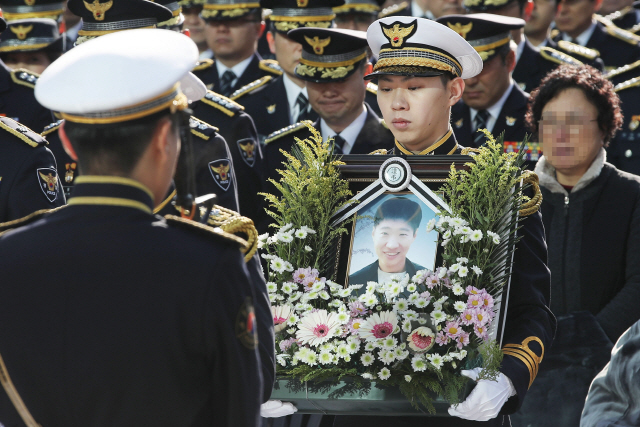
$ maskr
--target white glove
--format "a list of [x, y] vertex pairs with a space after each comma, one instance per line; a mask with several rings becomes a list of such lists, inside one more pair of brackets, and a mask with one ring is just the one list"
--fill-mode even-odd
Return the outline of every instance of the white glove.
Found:
[[297, 408], [291, 403], [287, 402], [284, 403], [278, 400], [269, 400], [261, 405], [260, 414], [262, 417], [269, 418], [281, 417], [293, 414], [293, 413], [297, 412]]
[[[516, 395], [516, 391], [510, 379], [501, 372], [496, 382], [484, 379], [480, 380], [465, 401], [456, 405], [452, 405], [448, 410], [450, 415], [473, 421], [486, 421], [495, 418], [499, 413], [505, 402], [512, 396]], [[477, 382], [478, 374], [482, 369], [478, 367], [471, 370], [462, 370], [461, 374]]]

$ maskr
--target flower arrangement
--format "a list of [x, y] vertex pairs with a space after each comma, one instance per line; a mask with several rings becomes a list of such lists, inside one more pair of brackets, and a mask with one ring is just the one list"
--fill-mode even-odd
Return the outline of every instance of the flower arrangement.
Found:
[[[521, 157], [516, 153], [503, 154], [502, 145], [491, 139], [475, 156], [467, 171], [452, 170], [443, 190], [453, 213], [430, 220], [427, 231], [435, 230], [439, 233], [444, 263], [433, 271], [423, 270], [411, 277], [400, 272], [387, 283], [371, 282], [344, 286], [329, 278], [321, 260], [329, 249], [321, 239], [334, 238], [345, 231], [344, 227], [332, 230], [328, 227], [329, 219], [344, 203], [349, 194], [346, 183], [340, 181], [337, 162], [331, 159], [330, 146], [312, 127], [312, 139], [299, 141], [295, 155], [287, 154], [289, 160], [280, 183], [276, 183], [283, 191], [283, 197], [267, 196], [276, 211], [271, 213], [277, 223], [275, 233], [260, 236], [259, 242], [267, 267], [268, 289], [274, 320], [278, 374], [303, 381], [348, 378], [374, 381], [379, 384], [397, 387], [415, 407], [422, 406], [433, 413], [432, 399], [435, 393], [454, 403], [458, 402], [467, 379], [459, 375], [460, 370], [482, 366], [481, 378], [495, 378], [503, 355], [494, 340], [489, 339], [489, 329], [495, 313], [494, 309], [509, 274], [509, 263], [516, 241], [517, 212], [524, 198], [521, 191], [514, 187], [522, 174]], [[315, 208], [306, 205], [312, 195], [294, 190], [309, 189], [309, 173], [318, 175], [316, 192], [324, 194], [324, 212], [312, 214], [304, 210]], [[330, 187], [333, 192], [331, 198], [325, 193]]]

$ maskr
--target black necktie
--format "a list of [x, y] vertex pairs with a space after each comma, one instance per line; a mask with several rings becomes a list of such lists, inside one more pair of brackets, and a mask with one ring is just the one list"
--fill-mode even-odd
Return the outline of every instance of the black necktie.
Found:
[[481, 146], [485, 141], [485, 137], [484, 133], [477, 131], [480, 129], [485, 129], [487, 126], [487, 121], [490, 114], [485, 110], [479, 110], [476, 115], [475, 120], [475, 127], [476, 131], [473, 137], [473, 143], [476, 148]]
[[230, 70], [226, 70], [223, 74], [220, 80], [220, 84], [219, 93], [225, 96], [231, 95], [232, 91], [232, 82], [237, 78], [234, 72]]
[[336, 155], [342, 155], [343, 153], [344, 143], [345, 145], [346, 140], [338, 134], [337, 134], [333, 137], [334, 139], [334, 146], [333, 153]]
[[297, 115], [295, 118], [294, 123], [307, 119], [307, 111], [309, 104], [308, 100], [302, 92], [301, 92], [296, 99], [296, 103]]

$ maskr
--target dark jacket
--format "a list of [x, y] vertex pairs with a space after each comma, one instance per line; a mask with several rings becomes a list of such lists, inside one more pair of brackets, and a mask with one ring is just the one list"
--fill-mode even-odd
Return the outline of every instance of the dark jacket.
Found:
[[544, 77], [551, 71], [557, 67], [559, 63], [554, 61], [553, 57], [542, 55], [539, 50], [534, 46], [525, 38], [523, 50], [514, 70], [512, 76], [520, 88], [525, 92], [530, 93], [533, 89], [537, 88]]
[[[154, 216], [151, 195], [142, 186], [101, 178], [99, 184], [82, 176], [77, 179], [70, 205], [16, 230], [8, 232], [0, 238], [0, 270], [3, 276], [0, 287], [0, 351], [14, 384], [34, 418], [44, 426], [140, 426], [145, 425], [256, 426], [263, 390], [252, 307], [253, 293], [238, 242], [224, 233]], [[0, 393], [0, 422], [9, 427], [23, 425], [5, 392]], [[62, 251], [50, 245], [63, 240], [67, 243]], [[104, 197], [111, 199], [107, 205], [92, 204]], [[34, 248], [44, 250], [35, 259]]]
[[[359, 284], [366, 285], [368, 281], [378, 282], [378, 277], [379, 261], [377, 260], [349, 276], [348, 282], [350, 285]], [[409, 274], [409, 277], [413, 277], [418, 271], [426, 269], [424, 267], [411, 261], [407, 258], [405, 262], [405, 273]]]
[[34, 88], [39, 75], [26, 70], [21, 69], [12, 71], [0, 60], [0, 115], [8, 117], [38, 132], [54, 120], [52, 112], [39, 104], [35, 98], [34, 93]]
[[[527, 105], [529, 94], [521, 90], [518, 85], [514, 85], [501, 110], [492, 130], [492, 134], [497, 137], [504, 131], [504, 141], [508, 142], [512, 141], [521, 142], [527, 132], [524, 119], [527, 109]], [[470, 108], [461, 100], [452, 107], [451, 118], [452, 127], [460, 144], [464, 146], [474, 147], [473, 140], [476, 131], [471, 120]]]
[[[640, 10], [634, 7], [630, 7], [626, 12], [627, 13], [622, 13], [611, 21], [617, 26], [625, 30], [629, 30], [640, 22]], [[638, 30], [634, 31], [637, 33]]]
[[640, 175], [640, 79], [632, 78], [628, 82], [616, 86], [616, 92], [620, 99], [624, 120], [621, 129], [618, 131], [607, 149], [607, 161], [620, 170], [638, 175]]

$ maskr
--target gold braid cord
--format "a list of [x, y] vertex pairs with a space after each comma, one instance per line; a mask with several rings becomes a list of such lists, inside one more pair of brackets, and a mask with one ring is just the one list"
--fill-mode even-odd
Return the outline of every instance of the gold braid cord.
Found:
[[4, 389], [23, 421], [27, 427], [41, 427], [35, 420], [27, 408], [15, 387], [10, 377], [1, 355], [0, 357], [0, 381]]
[[470, 153], [480, 153], [480, 150], [475, 148], [467, 147], [461, 149], [461, 155], [470, 155]]
[[[506, 355], [512, 356], [522, 361], [529, 370], [530, 376], [529, 389], [537, 374], [539, 369], [539, 365], [543, 359], [544, 355], [544, 345], [540, 339], [534, 336], [526, 338], [521, 344], [505, 344], [501, 351]], [[539, 356], [529, 348], [529, 344], [532, 340], [536, 342], [541, 346], [541, 355]]]
[[243, 233], [247, 236], [246, 240], [248, 244], [241, 250], [245, 255], [245, 262], [248, 262], [256, 252], [258, 243], [258, 233], [252, 220], [246, 217], [241, 216], [236, 212], [214, 204], [212, 213], [208, 220], [208, 224], [217, 227], [230, 234]]
[[374, 71], [377, 71], [383, 68], [398, 66], [426, 67], [449, 72], [457, 76], [457, 71], [452, 66], [442, 62], [431, 59], [410, 57], [407, 58], [403, 57], [397, 57], [393, 58], [388, 58], [380, 59], [376, 64]]
[[531, 184], [534, 194], [534, 196], [527, 202], [522, 204], [519, 213], [522, 216], [528, 216], [537, 212], [542, 202], [542, 196], [539, 185], [539, 179], [536, 173], [531, 171], [525, 171], [521, 177], [523, 184]]

